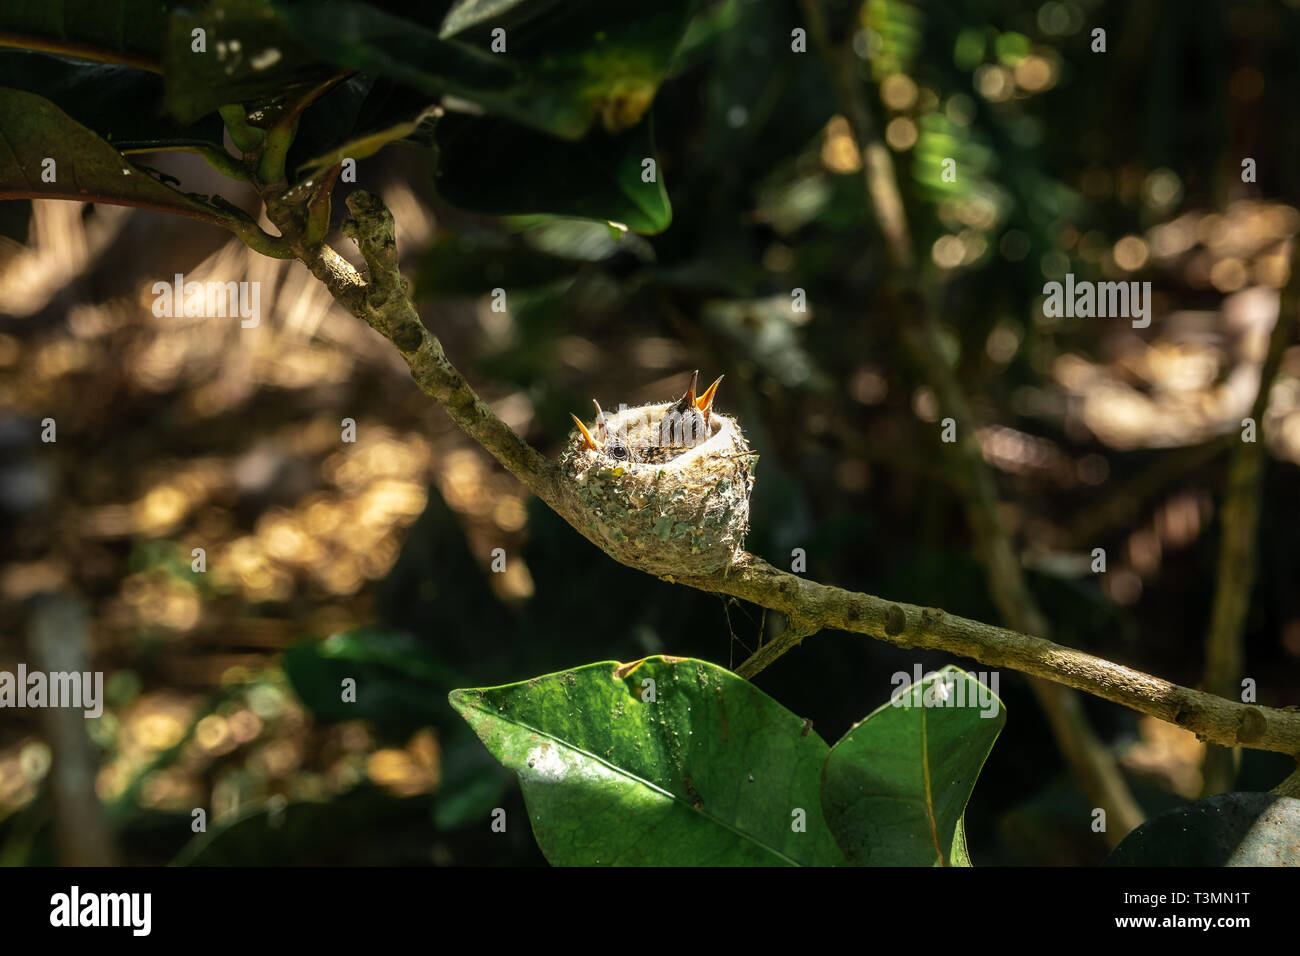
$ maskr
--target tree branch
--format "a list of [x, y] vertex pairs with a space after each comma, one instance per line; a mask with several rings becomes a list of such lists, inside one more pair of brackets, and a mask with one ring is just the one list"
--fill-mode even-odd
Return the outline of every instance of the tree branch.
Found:
[[[812, 36], [829, 68], [836, 93], [862, 157], [867, 194], [888, 255], [899, 301], [893, 313], [910, 319], [899, 328], [901, 338], [938, 397], [941, 407], [960, 424], [953, 457], [958, 470], [958, 487], [995, 606], [1003, 618], [1017, 630], [1047, 634], [1049, 623], [1034, 599], [999, 510], [996, 484], [975, 435], [975, 416], [954, 371], [946, 362], [940, 331], [931, 302], [924, 295], [893, 161], [877, 130], [858, 75], [858, 59], [849, 50], [834, 51], [823, 10], [818, 0], [801, 0]], [[1031, 679], [1031, 687], [1044, 711], [1065, 759], [1086, 795], [1107, 813], [1106, 839], [1114, 846], [1145, 818], [1132, 796], [1112, 754], [1092, 730], [1078, 700], [1058, 684]]]
[[[1036, 637], [948, 614], [823, 585], [780, 570], [746, 553], [728, 568], [705, 576], [664, 578], [711, 593], [727, 594], [785, 614], [794, 626], [737, 669], [742, 676], [752, 676], [807, 635], [826, 627], [859, 633], [903, 646], [943, 650], [993, 666], [1004, 666], [1087, 692], [1189, 729], [1210, 741], [1300, 755], [1300, 712], [1239, 704], [1177, 685]], [[359, 190], [346, 197], [350, 215], [343, 232], [357, 244], [369, 273], [366, 279], [328, 244], [307, 240], [307, 219], [279, 186], [261, 183], [259, 188], [269, 216], [300, 258], [340, 304], [394, 343], [405, 360], [417, 385], [447, 411], [455, 423], [584, 537], [592, 540], [584, 515], [573, 512], [572, 497], [562, 494], [563, 476], [558, 466], [537, 451], [495, 414], [448, 359], [439, 339], [421, 322], [400, 269], [391, 213], [378, 198]]]
[[[1284, 709], [1242, 704], [1173, 683], [1048, 640], [929, 608], [924, 608], [825, 585], [776, 568], [751, 555], [725, 572], [707, 577], [670, 579], [706, 591], [728, 594], [811, 623], [817, 627], [863, 634], [903, 647], [918, 647], [949, 652], [992, 666], [1003, 666], [1093, 695], [1182, 727], [1207, 741], [1300, 755], [1300, 708]], [[784, 634], [736, 669], [741, 676], [751, 677], [765, 665], [762, 655], [780, 656], [784, 649], [768, 651], [782, 642]]]
[[[1293, 249], [1290, 276], [1282, 298], [1260, 374], [1258, 390], [1251, 412], [1257, 433], [1255, 442], [1240, 442], [1231, 456], [1224, 499], [1220, 512], [1222, 530], [1215, 595], [1205, 643], [1205, 688], [1224, 697], [1239, 695], [1244, 662], [1242, 642], [1257, 571], [1256, 543], [1261, 509], [1261, 493], [1266, 462], [1263, 428], [1271, 388], [1281, 364], [1282, 356], [1294, 333], [1294, 314], [1300, 310], [1300, 242]], [[1230, 790], [1236, 775], [1236, 756], [1232, 751], [1212, 746], [1205, 753], [1203, 796]]]
[[[1300, 755], [1300, 708], [1295, 711], [1236, 703], [1172, 683], [1040, 638], [946, 613], [825, 585], [778, 569], [748, 553], [727, 569], [704, 576], [668, 576], [664, 579], [713, 593], [730, 595], [782, 613], [799, 623], [789, 639], [782, 634], [737, 670], [743, 676], [751, 676], [782, 653], [781, 643], [796, 644], [812, 629], [835, 629], [862, 634], [905, 647], [924, 647], [968, 657], [991, 666], [1003, 666], [1086, 692], [1185, 728], [1210, 741]], [[557, 467], [500, 420], [450, 363], [436, 337], [420, 324], [420, 341], [413, 351], [400, 348], [422, 390], [443, 405], [455, 421], [511, 472], [581, 533], [583, 524], [556, 493], [562, 478]], [[347, 198], [355, 223], [347, 230], [355, 235], [375, 281], [391, 293], [372, 306], [367, 285], [354, 297], [352, 285], [344, 285], [352, 298], [360, 300], [360, 316], [384, 335], [398, 335], [417, 319], [403, 280], [399, 286], [391, 215], [374, 196], [356, 192]]]

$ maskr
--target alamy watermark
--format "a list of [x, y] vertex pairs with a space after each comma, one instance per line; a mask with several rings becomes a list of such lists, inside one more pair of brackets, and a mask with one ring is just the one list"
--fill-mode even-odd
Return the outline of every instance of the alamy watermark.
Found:
[[151, 931], [151, 910], [152, 894], [148, 892], [116, 893], [81, 892], [79, 885], [71, 885], [69, 893], [57, 893], [51, 896], [50, 925], [56, 927], [130, 927], [134, 936], [148, 936]]
[[82, 709], [86, 718], [99, 718], [103, 712], [103, 672], [28, 671], [25, 664], [20, 663], [16, 672], [0, 671], [0, 708], [63, 708]]
[[1067, 273], [1064, 282], [1049, 281], [1043, 286], [1043, 315], [1050, 318], [1130, 318], [1133, 328], [1148, 328], [1151, 320], [1151, 281], [1124, 281], [1108, 282], [1076, 281], [1073, 273]]
[[239, 317], [243, 328], [255, 328], [260, 323], [260, 281], [227, 282], [211, 281], [201, 283], [196, 281], [184, 282], [184, 274], [175, 274], [173, 282], [158, 281], [153, 284], [151, 292], [156, 296], [152, 309], [155, 317]]
[[979, 710], [981, 718], [994, 718], [1002, 707], [998, 698], [999, 672], [964, 673], [953, 671], [932, 672], [924, 675], [918, 662], [911, 673], [899, 671], [891, 675], [891, 682], [895, 687], [890, 698], [891, 705], [897, 707], [909, 706], [936, 707], [971, 707]]

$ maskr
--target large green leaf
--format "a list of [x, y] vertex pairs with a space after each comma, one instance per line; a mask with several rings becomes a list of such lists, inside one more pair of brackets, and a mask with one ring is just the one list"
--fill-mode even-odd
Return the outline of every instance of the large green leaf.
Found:
[[1300, 866], [1300, 799], [1255, 792], [1237, 792], [1209, 797], [1159, 815], [1132, 831], [1116, 848], [1106, 862], [1107, 866], [1234, 867], [1241, 866]]
[[0, 87], [19, 89], [42, 96], [78, 122], [94, 131], [119, 150], [169, 149], [191, 147], [223, 149], [223, 125], [215, 114], [189, 127], [182, 127], [160, 115], [164, 84], [162, 76], [125, 66], [93, 63], [28, 51], [0, 49]]
[[464, 44], [440, 39], [437, 33], [414, 22], [356, 2], [310, 2], [281, 11], [284, 27], [294, 33], [300, 43], [310, 47], [321, 59], [339, 67], [383, 76], [432, 97], [451, 93], [482, 101], [502, 97], [508, 102], [520, 79], [513, 62]]
[[496, 119], [448, 116], [439, 121], [435, 136], [439, 154], [435, 185], [440, 196], [453, 205], [477, 212], [501, 215], [541, 213], [619, 222], [640, 233], [658, 233], [669, 226], [673, 214], [661, 174], [656, 169], [654, 182], [643, 182], [643, 163], [655, 155], [649, 123], [645, 123], [614, 137], [596, 129], [581, 143], [567, 142]]
[[301, 44], [337, 66], [380, 74], [431, 95], [452, 95], [491, 115], [507, 118], [565, 139], [580, 139], [598, 117], [612, 133], [634, 126], [648, 109], [686, 24], [687, 0], [666, 0], [650, 5], [611, 5], [595, 0], [576, 0], [559, 6], [508, 30], [506, 52], [492, 53], [487, 20], [464, 19], [464, 25], [477, 24], [476, 30], [463, 29], [455, 41], [413, 22], [358, 3], [304, 3], [285, 10], [282, 15]]
[[[295, 39], [294, 32], [285, 22], [286, 12], [259, 0], [215, 0], [201, 10], [180, 12], [171, 18], [164, 50], [167, 111], [183, 123], [190, 123], [226, 104], [246, 104], [300, 92], [322, 83], [338, 72], [324, 58]], [[195, 30], [203, 30], [204, 51], [195, 51]], [[322, 13], [324, 29], [332, 24], [327, 14]]]
[[[819, 771], [828, 751], [825, 743], [807, 724], [752, 685], [718, 666], [694, 659], [652, 657], [633, 664], [602, 662], [504, 687], [456, 690], [449, 699], [496, 757], [520, 776], [535, 836], [552, 864], [733, 865], [843, 864], [823, 819], [818, 801]], [[655, 700], [642, 699], [653, 686]], [[807, 830], [795, 832], [801, 818]]]
[[[223, 226], [255, 246], [271, 251], [267, 238], [245, 212], [218, 199], [189, 194], [173, 188], [132, 166], [117, 150], [42, 97], [24, 91], [0, 88], [0, 193], [0, 199], [70, 199], [158, 209]], [[48, 159], [54, 161], [55, 182], [45, 182], [42, 177]], [[276, 253], [291, 256], [287, 249]]]
[[[283, 668], [297, 695], [317, 717], [327, 721], [370, 720], [395, 737], [404, 737], [417, 728], [445, 723], [451, 716], [442, 697], [455, 682], [455, 673], [434, 655], [429, 648], [405, 632], [363, 629], [337, 633], [322, 641], [309, 641], [297, 645], [283, 653]], [[342, 688], [345, 678], [355, 681], [355, 700], [343, 700]]]
[[947, 667], [904, 689], [854, 727], [832, 748], [823, 773], [822, 803], [826, 818], [848, 860], [861, 865], [969, 865], [962, 818], [976, 779], [1006, 719], [1001, 701], [984, 685], [956, 667]]
[[179, 5], [178, 0], [20, 0], [0, 5], [0, 37], [5, 45], [67, 53], [101, 61], [125, 63], [158, 70], [169, 9]]

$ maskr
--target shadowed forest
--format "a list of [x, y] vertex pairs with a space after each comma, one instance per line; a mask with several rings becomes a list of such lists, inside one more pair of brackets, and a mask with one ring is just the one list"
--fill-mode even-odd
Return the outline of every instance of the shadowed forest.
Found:
[[[494, 413], [552, 459], [594, 410], [677, 400], [694, 369], [757, 452], [747, 551], [819, 582], [1011, 627], [968, 509], [969, 481], [943, 437], [952, 385], [970, 401], [956, 428], [974, 436], [997, 492], [994, 508], [1052, 640], [1182, 685], [1277, 707], [1300, 704], [1300, 349], [1295, 342], [1293, 256], [1300, 208], [1300, 9], [1288, 2], [721, 1], [687, 4], [652, 102], [609, 96], [575, 142], [451, 109], [418, 119], [337, 185], [328, 241], [360, 265], [342, 232], [344, 195], [361, 187], [384, 199], [420, 317]], [[0, 672], [52, 657], [104, 674], [104, 716], [69, 729], [57, 713], [18, 708], [0, 714], [0, 863], [544, 865], [518, 783], [447, 701], [451, 689], [502, 685], [586, 664], [668, 654], [735, 667], [788, 627], [781, 613], [665, 581], [613, 561], [530, 493], [418, 389], [395, 347], [341, 306], [300, 261], [267, 257], [211, 224], [127, 205], [13, 198], [0, 213]], [[1030, 683], [1016, 670], [823, 629], [752, 679], [830, 742], [889, 699], [897, 683], [951, 663], [977, 674], [996, 670], [1008, 718], [965, 811], [970, 857], [979, 865], [1100, 865], [1119, 838], [1089, 827], [1094, 806]], [[1219, 791], [1268, 791], [1296, 768], [1285, 755], [1249, 749], [1217, 755], [1190, 731], [1082, 694], [1080, 713], [1145, 818]], [[946, 385], [906, 343], [920, 322], [877, 214], [858, 106], [883, 144]], [[1070, 281], [1149, 283], [1148, 321], [1053, 313], [1045, 286]], [[257, 283], [259, 317], [159, 315], [157, 283]], [[131, 162], [196, 194], [224, 194], [256, 217], [258, 195], [185, 150], [131, 153]], [[668, 213], [629, 195], [620, 153], [654, 157]], [[330, 134], [303, 124], [290, 167], [367, 128], [357, 120]], [[37, 90], [34, 56], [0, 47], [0, 87]], [[1259, 407], [1257, 484], [1233, 479], [1245, 420]], [[1223, 657], [1206, 656], [1215, 620], [1234, 596], [1245, 617]], [[1259, 520], [1245, 560], [1223, 540], [1256, 506]], [[1265, 360], [1285, 301], [1291, 326], [1274, 369]], [[312, 108], [346, 112], [341, 84]], [[341, 680], [363, 688], [354, 703], [338, 699]], [[504, 834], [488, 826], [496, 807], [512, 822]], [[806, 53], [792, 52], [794, 30], [808, 30]]]

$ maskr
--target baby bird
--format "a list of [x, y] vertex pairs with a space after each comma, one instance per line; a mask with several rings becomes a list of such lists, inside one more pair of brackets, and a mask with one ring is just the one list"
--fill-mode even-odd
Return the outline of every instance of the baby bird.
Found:
[[698, 370], [693, 373], [687, 389], [682, 398], [665, 410], [657, 422], [648, 422], [649, 428], [635, 427], [630, 436], [625, 430], [620, 434], [610, 428], [598, 403], [593, 399], [597, 413], [595, 438], [576, 416], [570, 415], [579, 429], [588, 448], [615, 461], [654, 464], [666, 462], [709, 438], [709, 421], [716, 392], [724, 376], [720, 376], [702, 395], [697, 396]]

